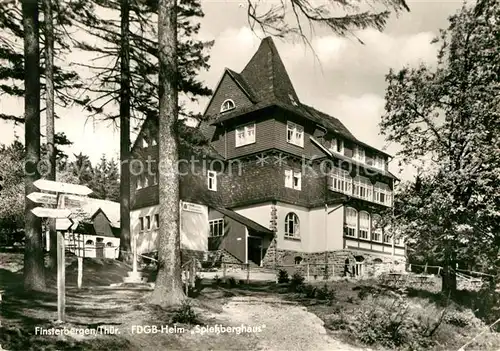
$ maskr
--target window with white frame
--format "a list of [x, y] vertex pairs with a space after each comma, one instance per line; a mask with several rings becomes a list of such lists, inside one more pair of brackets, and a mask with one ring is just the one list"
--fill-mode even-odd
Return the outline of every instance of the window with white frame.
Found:
[[295, 213], [291, 212], [286, 215], [285, 220], [285, 238], [300, 238], [300, 225], [299, 218]]
[[381, 170], [385, 170], [385, 158], [383, 156], [377, 155], [375, 157], [375, 167]]
[[287, 142], [298, 146], [303, 147], [304, 145], [304, 131], [303, 127], [295, 123], [291, 122], [287, 122]]
[[237, 128], [235, 132], [235, 139], [236, 137], [235, 143], [236, 147], [237, 147], [250, 144], [255, 142], [255, 123], [243, 126]]
[[331, 173], [332, 183], [332, 190], [348, 194], [352, 194], [352, 179], [348, 171], [340, 169], [341, 168], [333, 168]]
[[343, 140], [336, 138], [331, 140], [330, 149], [330, 151], [343, 155], [344, 153], [344, 144]]
[[154, 217], [154, 228], [157, 229], [159, 228], [159, 214], [155, 214]]
[[392, 204], [392, 192], [388, 184], [383, 183], [379, 182], [376, 182], [374, 186], [374, 202], [376, 202], [387, 206], [391, 206]]
[[365, 161], [365, 151], [362, 147], [358, 146], [355, 146], [354, 149], [353, 155], [353, 159], [364, 163]]
[[360, 176], [356, 176], [353, 181], [353, 195], [360, 198], [372, 201], [373, 187], [371, 181], [367, 178]]
[[209, 223], [210, 232], [209, 235], [211, 237], [220, 237], [224, 235], [224, 220], [222, 219], [217, 219], [213, 220], [210, 220]]
[[235, 108], [235, 104], [233, 100], [229, 99], [228, 99], [224, 101], [221, 106], [220, 112], [225, 112], [231, 110]]
[[297, 190], [301, 190], [301, 172], [297, 172], [292, 170], [285, 170], [285, 187], [290, 188]]
[[145, 225], [144, 221], [144, 217], [140, 217], [139, 220], [140, 231], [144, 231], [145, 228], [144, 223]]
[[382, 219], [380, 215], [374, 214], [372, 217], [371, 235], [373, 241], [381, 241], [382, 237], [382, 229], [381, 224]]
[[208, 189], [213, 191], [217, 191], [217, 173], [214, 171], [208, 171], [207, 174], [207, 181]]
[[351, 237], [356, 237], [357, 228], [358, 222], [358, 214], [357, 212], [354, 208], [348, 207], [345, 210], [344, 231], [345, 235]]
[[359, 214], [359, 238], [364, 239], [369, 239], [370, 223], [370, 217], [369, 213], [365, 211], [361, 211]]

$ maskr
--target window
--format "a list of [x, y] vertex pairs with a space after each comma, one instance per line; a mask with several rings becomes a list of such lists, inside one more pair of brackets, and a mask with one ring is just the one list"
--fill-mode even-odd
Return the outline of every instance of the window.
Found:
[[152, 175], [152, 179], [153, 179], [152, 183], [153, 185], [157, 185], [158, 183], [157, 174], [155, 171]]
[[292, 144], [302, 147], [304, 142], [303, 138], [304, 132], [303, 127], [292, 122], [287, 122], [287, 141]]
[[217, 191], [217, 173], [214, 171], [208, 171], [207, 177], [207, 181], [208, 189], [213, 191]]
[[301, 190], [301, 172], [297, 172], [292, 170], [285, 170], [285, 187], [290, 188], [297, 190]]
[[364, 211], [359, 212], [359, 238], [364, 239], [369, 239], [370, 221], [370, 214]]
[[299, 221], [299, 220], [298, 216], [294, 213], [288, 213], [285, 218], [285, 238], [300, 238]]
[[352, 194], [352, 179], [348, 171], [343, 170], [339, 168], [333, 168], [331, 174], [332, 182], [331, 186], [332, 190], [337, 191], [348, 194]]
[[145, 227], [144, 226], [144, 217], [140, 217], [139, 219], [140, 227], [140, 231], [144, 231]]
[[391, 206], [392, 204], [392, 192], [388, 184], [377, 182], [374, 186], [374, 202], [376, 202], [387, 206]]
[[330, 151], [331, 151], [335, 153], [342, 154], [343, 156], [344, 152], [344, 144], [343, 140], [337, 139], [333, 139], [331, 140]]
[[148, 176], [145, 176], [144, 178], [144, 182], [143, 187], [148, 187], [149, 185], [149, 180]]
[[142, 176], [138, 175], [140, 176], [137, 176], [136, 183], [136, 189], [141, 189], [143, 187], [142, 182]]
[[372, 191], [373, 187], [371, 181], [367, 178], [359, 176], [358, 176], [354, 178], [353, 185], [353, 195], [363, 199], [370, 200], [371, 202], [372, 198]]
[[94, 242], [91, 240], [87, 240], [86, 243], [86, 245], [94, 245]]
[[365, 150], [359, 146], [355, 146], [354, 150], [353, 159], [354, 159], [360, 162], [365, 162]]
[[157, 144], [156, 138], [152, 137], [154, 138], [151, 138], [151, 144], [152, 146], [156, 146]]
[[147, 141], [143, 136], [142, 141], [142, 146], [143, 148], [147, 148], [149, 146]]
[[146, 216], [146, 226], [147, 230], [150, 230], [151, 228], [151, 216]]
[[236, 131], [235, 136], [236, 138], [235, 143], [236, 147], [237, 147], [253, 143], [255, 142], [255, 124], [249, 124], [251, 125], [242, 126], [237, 128]]
[[374, 166], [379, 169], [384, 170], [385, 170], [385, 158], [381, 156], [377, 155], [376, 157], [375, 155], [375, 164]]
[[224, 220], [222, 219], [217, 219], [213, 220], [210, 220], [209, 223], [210, 232], [209, 236], [212, 237], [219, 237], [224, 235]]
[[112, 242], [107, 242], [106, 245], [108, 247], [112, 247], [113, 246]]
[[402, 241], [400, 237], [396, 237], [394, 240], [395, 245], [401, 246], [402, 245]]
[[352, 237], [356, 237], [357, 227], [357, 211], [353, 208], [347, 207], [345, 211], [345, 218], [344, 235]]
[[155, 229], [158, 229], [159, 227], [159, 214], [155, 214], [154, 217], [154, 225]]
[[228, 99], [224, 101], [221, 106], [220, 112], [225, 112], [231, 110], [235, 108], [235, 104], [233, 100], [229, 99]]
[[382, 225], [381, 221], [382, 219], [380, 215], [376, 214], [372, 216], [372, 224], [371, 228], [372, 238], [373, 241], [381, 241], [382, 237], [382, 229], [381, 225]]
[[385, 234], [384, 232], [383, 238], [383, 242], [385, 243], [389, 243], [391, 242], [391, 238], [389, 234]]

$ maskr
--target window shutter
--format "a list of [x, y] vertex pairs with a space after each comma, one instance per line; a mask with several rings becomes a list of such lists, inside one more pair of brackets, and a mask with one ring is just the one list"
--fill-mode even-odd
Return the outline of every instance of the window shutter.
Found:
[[285, 170], [285, 186], [291, 188], [293, 188], [293, 174], [292, 170]]

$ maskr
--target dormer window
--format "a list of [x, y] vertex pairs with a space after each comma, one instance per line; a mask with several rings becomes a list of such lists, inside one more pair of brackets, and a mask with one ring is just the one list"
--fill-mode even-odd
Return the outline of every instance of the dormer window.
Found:
[[296, 145], [300, 147], [304, 147], [304, 131], [303, 127], [299, 125], [292, 122], [287, 122], [287, 142]]
[[298, 106], [298, 105], [294, 98], [292, 94], [288, 94], [289, 98], [291, 102], [294, 106]]
[[226, 99], [221, 106], [220, 112], [225, 112], [231, 110], [235, 108], [235, 104], [233, 100], [229, 99]]

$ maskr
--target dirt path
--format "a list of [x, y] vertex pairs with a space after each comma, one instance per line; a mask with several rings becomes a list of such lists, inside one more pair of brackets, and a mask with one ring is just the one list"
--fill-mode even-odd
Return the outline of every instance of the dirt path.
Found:
[[242, 324], [253, 327], [262, 326], [262, 332], [252, 335], [258, 340], [257, 349], [278, 351], [285, 350], [290, 351], [297, 350], [329, 351], [333, 350], [352, 351], [364, 350], [343, 343], [333, 339], [328, 335], [321, 320], [312, 313], [307, 312], [306, 308], [275, 297], [238, 296], [231, 299], [223, 308], [223, 313], [217, 315], [217, 319], [225, 322], [229, 325], [238, 326]]

